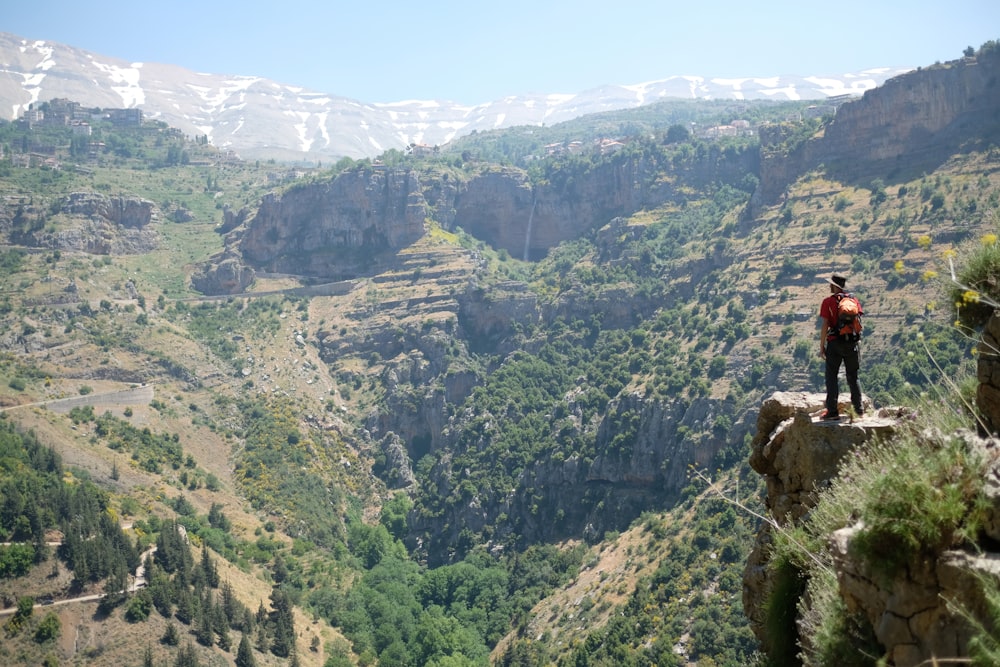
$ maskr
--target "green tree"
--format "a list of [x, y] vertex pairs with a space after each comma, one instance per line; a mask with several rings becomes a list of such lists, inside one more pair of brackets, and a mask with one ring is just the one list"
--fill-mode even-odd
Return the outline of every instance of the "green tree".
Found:
[[237, 667], [256, 667], [256, 662], [253, 653], [253, 649], [248, 638], [246, 633], [243, 633], [242, 637], [238, 646], [237, 654], [235, 663]]
[[179, 650], [173, 667], [200, 667], [200, 663], [197, 655], [197, 651], [193, 643], [192, 644], [189, 640], [186, 645]]
[[680, 124], [674, 124], [669, 127], [666, 133], [666, 143], [671, 144], [685, 142], [689, 140], [691, 136], [690, 130], [686, 127]]
[[49, 611], [39, 624], [35, 632], [34, 638], [37, 643], [44, 643], [57, 638], [61, 630], [61, 623], [58, 616], [53, 612]]
[[180, 636], [176, 626], [172, 621], [168, 621], [163, 635], [160, 640], [163, 644], [170, 646], [177, 646], [180, 641]]
[[271, 652], [280, 657], [288, 657], [294, 649], [295, 636], [294, 627], [294, 621], [291, 602], [286, 593], [277, 587], [273, 587], [270, 600], [272, 604], [271, 623], [274, 635], [271, 647]]
[[124, 615], [125, 619], [132, 623], [141, 622], [147, 620], [151, 611], [153, 604], [152, 594], [146, 589], [139, 591], [131, 597], [126, 605]]

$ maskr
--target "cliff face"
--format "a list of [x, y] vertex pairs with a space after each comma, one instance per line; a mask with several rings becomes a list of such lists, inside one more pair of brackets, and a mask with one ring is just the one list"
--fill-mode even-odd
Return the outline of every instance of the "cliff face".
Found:
[[556, 185], [551, 183], [533, 187], [523, 171], [515, 169], [491, 171], [469, 181], [456, 198], [454, 224], [519, 258], [534, 259], [544, 255], [548, 249], [564, 241], [575, 238], [588, 229], [605, 224], [616, 215], [627, 215], [650, 203], [653, 195], [645, 185], [649, 175], [648, 165], [640, 160], [627, 159], [605, 164], [581, 176]]
[[762, 128], [760, 185], [749, 211], [751, 218], [764, 206], [777, 202], [788, 185], [801, 175], [822, 165], [835, 172], [842, 180], [864, 184], [874, 178], [892, 178], [894, 174], [931, 172], [964, 143], [972, 139], [985, 145], [1000, 135], [1000, 117], [996, 114], [1000, 104], [1000, 52], [994, 51], [975, 58], [968, 58], [900, 75], [865, 93], [861, 99], [843, 104], [821, 134], [786, 152], [781, 146], [786, 137], [782, 127]]
[[[599, 540], [608, 530], [619, 530], [650, 508], [675, 500], [688, 482], [689, 468], [711, 461], [726, 444], [726, 438], [702, 433], [701, 428], [719, 415], [731, 413], [732, 406], [723, 401], [708, 399], [663, 401], [631, 393], [615, 399], [594, 432], [594, 456], [540, 457], [522, 471], [513, 489], [506, 493], [484, 485], [458, 503], [445, 504], [439, 513], [410, 516], [412, 534], [418, 537], [412, 547], [423, 549], [436, 564], [442, 563], [449, 546], [460, 542], [461, 531], [479, 532], [491, 526], [496, 541], [502, 544], [514, 534], [527, 543], [580, 537]], [[451, 495], [462, 483], [460, 471], [452, 470], [452, 457], [461, 455], [458, 451], [441, 459], [429, 478], [441, 497]], [[448, 420], [443, 430], [445, 451], [454, 450], [454, 443], [447, 442], [463, 428], [461, 414]], [[382, 442], [386, 458], [400, 457], [396, 434], [390, 433]], [[412, 479], [411, 462], [405, 461], [405, 467], [389, 476], [400, 481]], [[741, 422], [736, 424], [729, 437], [739, 438], [749, 426]], [[486, 431], [475, 447], [490, 448], [492, 434]], [[566, 400], [569, 412], [576, 410], [572, 391]], [[581, 377], [579, 391], [585, 391], [587, 382]], [[582, 431], [566, 437], [586, 438]]]
[[416, 173], [404, 170], [359, 170], [342, 174], [329, 181], [295, 187], [281, 195], [267, 195], [240, 237], [240, 248], [245, 262], [269, 271], [335, 278], [352, 277], [368, 269], [371, 262], [381, 253], [401, 248], [419, 238], [424, 232], [426, 205]]
[[[227, 253], [241, 257], [246, 267], [240, 275], [251, 275], [251, 270], [294, 274], [335, 281], [370, 274], [374, 268], [393, 262], [393, 255], [423, 235], [426, 221], [433, 220], [446, 230], [462, 229], [517, 258], [538, 259], [551, 248], [621, 216], [674, 199], [683, 201], [686, 189], [721, 183], [737, 183], [757, 169], [757, 155], [751, 151], [732, 155], [710, 149], [677, 169], [676, 178], [669, 182], [661, 178], [662, 167], [639, 153], [601, 162], [590, 169], [559, 173], [535, 187], [524, 170], [510, 167], [490, 167], [463, 177], [403, 169], [363, 168], [343, 173], [325, 181], [296, 186], [284, 193], [267, 195], [254, 214], [227, 212], [221, 231], [228, 234]], [[228, 291], [235, 284], [233, 267], [216, 258], [199, 273], [199, 289]]]
[[[991, 461], [987, 468], [987, 506], [983, 537], [976, 549], [951, 549], [890, 574], [874, 571], [852, 546], [862, 524], [844, 527], [828, 537], [838, 592], [847, 610], [867, 620], [868, 628], [892, 666], [909, 667], [944, 660], [968, 658], [971, 631], [959, 608], [979, 613], [983, 607], [981, 575], [1000, 580], [1000, 565], [989, 547], [996, 544], [1000, 505], [997, 488], [1000, 475], [996, 454], [998, 442], [964, 434], [971, 455]], [[890, 436], [900, 425], [897, 415], [887, 410], [851, 423], [825, 423], [813, 419], [823, 408], [823, 394], [776, 393], [762, 405], [750, 459], [751, 466], [766, 478], [767, 487], [766, 503], [774, 523], [764, 523], [744, 570], [744, 609], [766, 653], [775, 651], [765, 630], [766, 601], [775, 575], [770, 563], [775, 532], [802, 519], [816, 504], [818, 491], [828, 486], [847, 454], [875, 438]], [[803, 597], [796, 611], [800, 647], [806, 664], [814, 664], [808, 659], [810, 642], [808, 617], [811, 601]]]
[[42, 211], [31, 205], [21, 205], [17, 211], [10, 211], [0, 204], [0, 234], [8, 237], [10, 242], [30, 246], [89, 253], [99, 255], [124, 255], [149, 253], [158, 246], [159, 237], [152, 224], [159, 216], [159, 211], [152, 201], [133, 196], [110, 196], [89, 192], [75, 192], [64, 196], [57, 203], [58, 224], [52, 229], [45, 225], [47, 211]]

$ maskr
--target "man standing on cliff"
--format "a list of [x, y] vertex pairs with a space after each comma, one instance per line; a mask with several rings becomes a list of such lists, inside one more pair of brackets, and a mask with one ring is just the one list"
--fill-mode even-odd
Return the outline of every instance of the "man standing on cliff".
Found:
[[838, 404], [839, 396], [839, 366], [844, 365], [854, 411], [859, 416], [863, 415], [862, 395], [858, 375], [860, 363], [859, 338], [854, 335], [844, 335], [840, 334], [841, 319], [839, 308], [840, 301], [849, 295], [846, 291], [847, 278], [835, 272], [828, 281], [831, 294], [823, 300], [820, 310], [821, 325], [820, 340], [820, 357], [826, 360], [825, 382], [826, 386], [826, 410], [820, 419], [832, 421], [840, 420]]

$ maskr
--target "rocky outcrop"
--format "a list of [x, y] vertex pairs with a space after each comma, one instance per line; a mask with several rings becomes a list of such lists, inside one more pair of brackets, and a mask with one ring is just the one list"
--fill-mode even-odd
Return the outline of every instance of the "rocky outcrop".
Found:
[[126, 196], [119, 196], [109, 197], [96, 193], [78, 192], [67, 195], [61, 205], [61, 211], [67, 215], [101, 219], [108, 222], [128, 228], [141, 228], [151, 223], [155, 218], [156, 208], [154, 202], [136, 197]]
[[[1000, 556], [985, 551], [949, 550], [888, 574], [872, 571], [871, 565], [852, 550], [852, 543], [861, 528], [860, 524], [838, 530], [828, 539], [839, 593], [848, 612], [865, 618], [889, 665], [911, 667], [944, 659], [968, 658], [970, 627], [957, 608], [977, 615], [984, 609], [982, 575], [1000, 580]], [[744, 572], [744, 609], [766, 653], [774, 650], [764, 629], [764, 607], [771, 585], [770, 556], [775, 530], [803, 519], [816, 504], [818, 492], [830, 484], [845, 456], [874, 437], [886, 438], [896, 430], [907, 411], [882, 409], [875, 415], [851, 421], [827, 423], [814, 419], [823, 408], [823, 394], [777, 393], [762, 404], [750, 459], [751, 466], [765, 477], [767, 485], [766, 505], [773, 520], [762, 526]], [[996, 455], [1000, 443], [960, 433], [973, 456], [990, 462], [987, 470], [985, 535], [987, 544], [996, 544], [1000, 529], [1000, 464]], [[800, 616], [805, 612], [800, 604], [799, 631], [806, 632], [807, 625]], [[812, 639], [803, 633], [799, 640], [805, 647]]]
[[[714, 436], [712, 426], [716, 418], [732, 413], [732, 405], [724, 401], [702, 398], [686, 401], [665, 402], [648, 398], [635, 391], [622, 396], [613, 402], [597, 430], [597, 453], [585, 476], [588, 481], [627, 486], [645, 486], [678, 490], [687, 483], [690, 466], [710, 463], [726, 442], [725, 437]], [[631, 436], [622, 441], [621, 435]], [[634, 427], [627, 423], [634, 419]]]
[[241, 207], [239, 211], [235, 211], [227, 205], [223, 209], [223, 220], [216, 231], [221, 234], [226, 234], [244, 224], [249, 218], [251, 214], [251, 209], [245, 206]]
[[203, 293], [215, 295], [224, 294], [236, 294], [244, 291], [255, 281], [255, 271], [243, 263], [240, 258], [231, 251], [227, 251], [213, 258], [211, 262], [200, 267], [198, 271], [193, 274], [191, 279], [193, 288]]
[[[553, 455], [542, 456], [525, 467], [511, 489], [503, 490], [486, 485], [478, 486], [460, 502], [443, 506], [440, 514], [411, 516], [411, 528], [430, 558], [442, 558], [459, 539], [461, 531], [490, 531], [495, 544], [504, 544], [514, 537], [527, 543], [583, 536], [598, 541], [608, 530], [621, 530], [644, 511], [676, 500], [687, 483], [690, 466], [708, 465], [727, 442], [739, 441], [747, 427], [739, 420], [728, 433], [710, 428], [717, 416], [731, 414], [733, 406], [724, 401], [706, 399], [665, 401], [634, 392], [626, 393], [613, 400], [600, 424], [582, 424], [582, 411], [575, 398], [584, 395], [590, 387], [586, 378], [581, 377], [566, 397], [566, 409], [578, 425], [560, 436], [572, 439], [594, 438], [594, 457]], [[430, 476], [440, 498], [467, 486], [462, 471], [451, 467], [457, 452], [444, 455]], [[489, 449], [494, 432], [487, 426], [472, 446], [481, 449]], [[464, 430], [461, 413], [449, 421], [446, 436]]]
[[381, 256], [406, 246], [422, 236], [428, 211], [417, 173], [408, 170], [360, 169], [340, 174], [331, 180], [293, 187], [284, 193], [266, 195], [252, 220], [248, 221], [239, 245], [244, 260], [251, 265], [273, 272], [341, 279], [370, 273]]
[[976, 400], [981, 424], [983, 430], [992, 434], [1000, 434], [1000, 318], [995, 314], [988, 319], [981, 336], [978, 348], [977, 373], [978, 384]]
[[0, 229], [9, 234], [12, 242], [32, 246], [100, 255], [130, 255], [148, 253], [158, 247], [159, 237], [152, 225], [157, 219], [159, 214], [154, 202], [136, 197], [126, 196], [109, 197], [98, 193], [78, 192], [64, 196], [58, 204], [58, 224], [52, 227], [45, 224], [45, 214], [38, 212], [35, 224], [19, 223], [17, 218], [6, 224], [0, 218]]

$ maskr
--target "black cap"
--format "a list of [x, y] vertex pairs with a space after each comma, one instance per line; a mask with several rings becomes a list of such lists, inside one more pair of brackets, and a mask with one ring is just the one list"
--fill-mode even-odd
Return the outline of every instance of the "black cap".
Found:
[[828, 280], [827, 282], [838, 287], [842, 289], [846, 288], [847, 278], [841, 274], [835, 273]]

